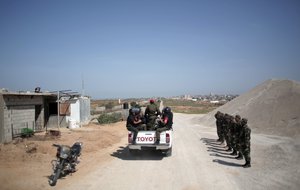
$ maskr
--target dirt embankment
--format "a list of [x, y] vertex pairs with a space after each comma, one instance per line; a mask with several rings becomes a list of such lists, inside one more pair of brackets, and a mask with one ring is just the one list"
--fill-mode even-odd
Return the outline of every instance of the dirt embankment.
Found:
[[295, 138], [300, 138], [300, 82], [288, 80], [274, 80], [268, 80], [224, 105], [203, 117], [201, 121], [204, 125], [215, 127], [215, 121], [214, 114], [218, 111], [234, 115], [239, 114], [243, 117], [248, 118], [249, 125], [253, 132], [258, 133], [273, 135], [285, 136]]
[[[77, 166], [81, 176], [87, 173], [97, 164], [107, 161], [111, 159], [108, 149], [120, 141], [127, 133], [125, 126], [125, 121], [110, 125], [104, 125], [90, 124], [81, 128], [72, 130], [64, 128], [60, 129], [61, 133], [60, 137], [51, 136], [44, 133], [39, 133], [28, 139], [16, 139], [12, 142], [8, 144], [0, 144], [0, 189], [46, 189], [50, 188], [47, 181], [52, 171], [50, 162], [55, 159], [56, 149], [51, 145], [54, 143], [67, 145], [71, 145], [77, 141], [83, 142], [83, 147], [81, 159], [81, 163]], [[55, 188], [63, 186], [65, 182], [64, 180], [60, 180]], [[71, 177], [76, 179], [77, 172]]]
[[298, 166], [300, 161], [300, 110], [300, 83], [296, 81], [286, 80], [268, 80], [249, 91], [243, 94], [221, 107], [207, 114], [198, 120], [203, 125], [208, 126], [212, 129], [216, 128], [215, 118], [214, 115], [218, 110], [222, 112], [234, 115], [239, 114], [243, 117], [248, 118], [248, 122], [249, 126], [252, 130], [251, 137], [251, 146], [252, 168], [246, 171], [241, 175], [236, 177], [237, 183], [241, 189], [299, 189], [299, 182], [300, 170]]

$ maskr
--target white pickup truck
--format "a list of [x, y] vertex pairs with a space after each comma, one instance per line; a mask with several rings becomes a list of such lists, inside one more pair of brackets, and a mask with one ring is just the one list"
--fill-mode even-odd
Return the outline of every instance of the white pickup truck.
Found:
[[128, 145], [129, 151], [130, 153], [134, 153], [138, 150], [160, 150], [164, 154], [167, 156], [171, 156], [172, 154], [172, 129], [160, 133], [160, 142], [159, 144], [155, 144], [156, 139], [155, 132], [156, 131], [139, 131], [136, 139], [136, 143], [134, 144], [132, 143], [133, 139], [133, 134], [130, 130], [128, 133]]

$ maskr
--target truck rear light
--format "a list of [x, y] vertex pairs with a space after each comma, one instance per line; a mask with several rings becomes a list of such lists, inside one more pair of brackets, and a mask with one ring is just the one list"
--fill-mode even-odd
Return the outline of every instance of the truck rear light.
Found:
[[166, 133], [166, 143], [170, 143], [170, 134], [168, 133]]
[[133, 138], [132, 133], [128, 133], [128, 143], [132, 143]]

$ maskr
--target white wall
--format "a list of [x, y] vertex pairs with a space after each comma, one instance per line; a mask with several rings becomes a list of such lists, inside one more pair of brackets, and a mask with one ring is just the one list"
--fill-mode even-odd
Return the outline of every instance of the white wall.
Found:
[[75, 98], [76, 101], [72, 101], [70, 105], [70, 116], [68, 116], [66, 117], [66, 121], [69, 122], [69, 120], [75, 120], [75, 121], [78, 125], [80, 124], [84, 124], [89, 122], [90, 118], [90, 99], [86, 97], [78, 97], [80, 98]]
[[80, 123], [80, 103], [78, 99], [74, 102], [71, 102], [70, 107], [70, 116], [67, 116], [66, 118], [66, 122], [69, 122], [69, 120], [74, 120], [77, 122], [75, 123]]

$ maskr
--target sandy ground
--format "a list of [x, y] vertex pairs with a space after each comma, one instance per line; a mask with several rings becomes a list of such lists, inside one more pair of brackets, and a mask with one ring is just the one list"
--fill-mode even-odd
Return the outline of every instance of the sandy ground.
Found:
[[[61, 188], [71, 181], [72, 183], [74, 182], [91, 171], [99, 164], [103, 164], [110, 161], [113, 158], [107, 154], [114, 145], [127, 135], [127, 131], [125, 127], [125, 122], [121, 122], [111, 125], [101, 125], [91, 124], [78, 129], [71, 129], [61, 128], [61, 137], [53, 137], [45, 134], [44, 132], [36, 134], [34, 137], [26, 139], [17, 139], [13, 142], [5, 145], [0, 144], [0, 190], [31, 189], [52, 189]], [[78, 166], [78, 171], [72, 175], [59, 180], [56, 186], [53, 188], [48, 185], [48, 177], [52, 171], [50, 162], [55, 159], [56, 149], [52, 145], [53, 143], [71, 145], [77, 141], [81, 141], [83, 144], [82, 156], [80, 158], [80, 163]]]
[[[200, 121], [203, 115], [174, 114], [174, 134], [173, 153], [172, 157], [165, 157], [156, 151], [142, 152], [135, 155], [129, 154], [127, 146], [127, 134], [124, 121], [111, 126], [91, 125], [80, 129], [71, 131], [66, 129], [62, 130], [62, 136], [58, 139], [51, 139], [41, 134], [31, 139], [1, 146], [0, 157], [0, 189], [73, 189], [136, 189], [153, 190], [168, 189], [172, 190], [227, 189], [276, 189], [299, 189], [300, 185], [300, 141], [291, 138], [253, 133], [251, 143], [252, 167], [246, 169], [241, 166], [245, 161], [236, 159], [224, 150], [224, 146], [215, 141], [216, 137], [216, 128], [203, 125]], [[58, 180], [56, 187], [50, 187], [46, 179], [51, 173], [50, 161], [55, 157], [55, 149], [51, 147], [52, 143], [72, 144], [76, 140], [83, 141], [84, 146], [81, 162], [78, 166], [78, 171], [72, 175]], [[36, 147], [36, 152], [26, 153], [26, 146]]]

